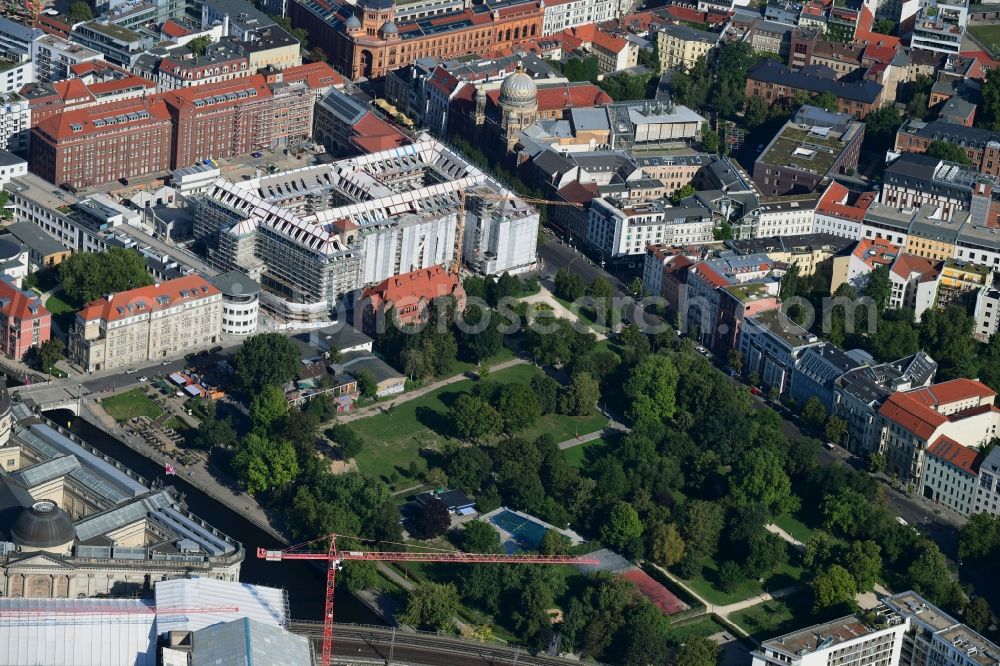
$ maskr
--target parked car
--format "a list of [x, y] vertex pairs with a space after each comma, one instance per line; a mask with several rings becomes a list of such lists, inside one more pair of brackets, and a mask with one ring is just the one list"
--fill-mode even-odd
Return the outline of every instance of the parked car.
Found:
[[128, 368], [130, 369], [126, 369], [125, 373], [128, 374], [133, 374], [138, 371], [134, 368]]
[[146, 376], [141, 376], [138, 378], [138, 382], [143, 383], [149, 380], [148, 379]]
[[836, 447], [834, 443], [829, 441], [825, 442], [825, 447], [829, 450], [833, 451]]
[[760, 396], [762, 394], [762, 390], [759, 387], [755, 386], [751, 386], [750, 389], [751, 394], [756, 396]]
[[159, 364], [162, 366], [166, 366], [170, 364], [171, 362], [171, 360], [164, 360]]

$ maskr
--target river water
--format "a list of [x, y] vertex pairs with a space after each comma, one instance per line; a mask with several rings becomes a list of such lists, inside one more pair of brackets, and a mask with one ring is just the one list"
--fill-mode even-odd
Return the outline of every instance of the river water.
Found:
[[[325, 566], [321, 568], [310, 562], [301, 561], [269, 562], [256, 557], [256, 547], [279, 548], [283, 546], [274, 538], [240, 515], [214, 500], [178, 476], [164, 477], [162, 467], [135, 452], [111, 436], [65, 410], [45, 413], [56, 423], [65, 427], [69, 423], [69, 430], [94, 447], [151, 481], [157, 478], [185, 493], [187, 505], [192, 512], [217, 529], [243, 544], [246, 556], [241, 568], [240, 581], [287, 589], [292, 618], [322, 621], [325, 589]], [[374, 624], [384, 624], [380, 618], [348, 592], [339, 590], [336, 596], [335, 621]]]

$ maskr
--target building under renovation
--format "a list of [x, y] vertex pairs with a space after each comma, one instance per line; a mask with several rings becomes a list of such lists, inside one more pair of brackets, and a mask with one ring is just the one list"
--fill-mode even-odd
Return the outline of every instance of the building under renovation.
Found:
[[0, 393], [0, 597], [60, 598], [148, 595], [156, 581], [195, 575], [227, 581], [237, 581], [244, 554], [243, 546], [189, 513], [179, 495], [172, 487], [151, 487], [146, 482], [43, 417], [33, 414], [23, 402], [9, 403], [5, 388]]
[[338, 300], [392, 276], [438, 265], [451, 266], [459, 252], [467, 269], [484, 274], [524, 271], [535, 264], [539, 212], [440, 142], [426, 138], [411, 145], [320, 165], [309, 166], [236, 183], [220, 177], [201, 201], [195, 219], [195, 236], [206, 244], [209, 262], [221, 270], [241, 270], [263, 285], [262, 305], [287, 320], [326, 319]]

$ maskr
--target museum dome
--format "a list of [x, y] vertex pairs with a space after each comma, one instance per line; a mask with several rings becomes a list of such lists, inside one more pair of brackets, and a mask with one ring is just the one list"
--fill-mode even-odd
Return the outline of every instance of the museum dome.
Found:
[[60, 508], [52, 500], [39, 500], [22, 510], [11, 530], [11, 537], [13, 541], [17, 545], [43, 549], [64, 545], [73, 541], [76, 536], [75, 528], [67, 513]]
[[361, 22], [356, 16], [352, 14], [345, 23], [345, 27], [350, 30], [360, 29], [362, 26]]
[[517, 70], [505, 78], [501, 84], [499, 101], [501, 105], [514, 106], [529, 106], [537, 104], [537, 87], [533, 79], [524, 72], [523, 68], [519, 66]]
[[394, 22], [388, 21], [380, 27], [380, 31], [383, 36], [393, 34], [398, 34], [398, 29]]

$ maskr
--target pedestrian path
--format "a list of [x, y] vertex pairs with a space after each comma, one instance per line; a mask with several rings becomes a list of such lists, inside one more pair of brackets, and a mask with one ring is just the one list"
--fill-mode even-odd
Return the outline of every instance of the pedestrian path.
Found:
[[[387, 409], [420, 397], [440, 388], [468, 379], [466, 375], [462, 373], [423, 386], [400, 395], [389, 402], [379, 403], [358, 409], [348, 414], [337, 416], [337, 423], [345, 423], [372, 416], [385, 412]], [[524, 359], [516, 358], [493, 365], [489, 368], [489, 372], [494, 373], [518, 365], [528, 363]]]
[[773, 523], [765, 525], [766, 530], [778, 536], [793, 546], [799, 549], [804, 549], [806, 544], [796, 539], [790, 534], [779, 526]]

